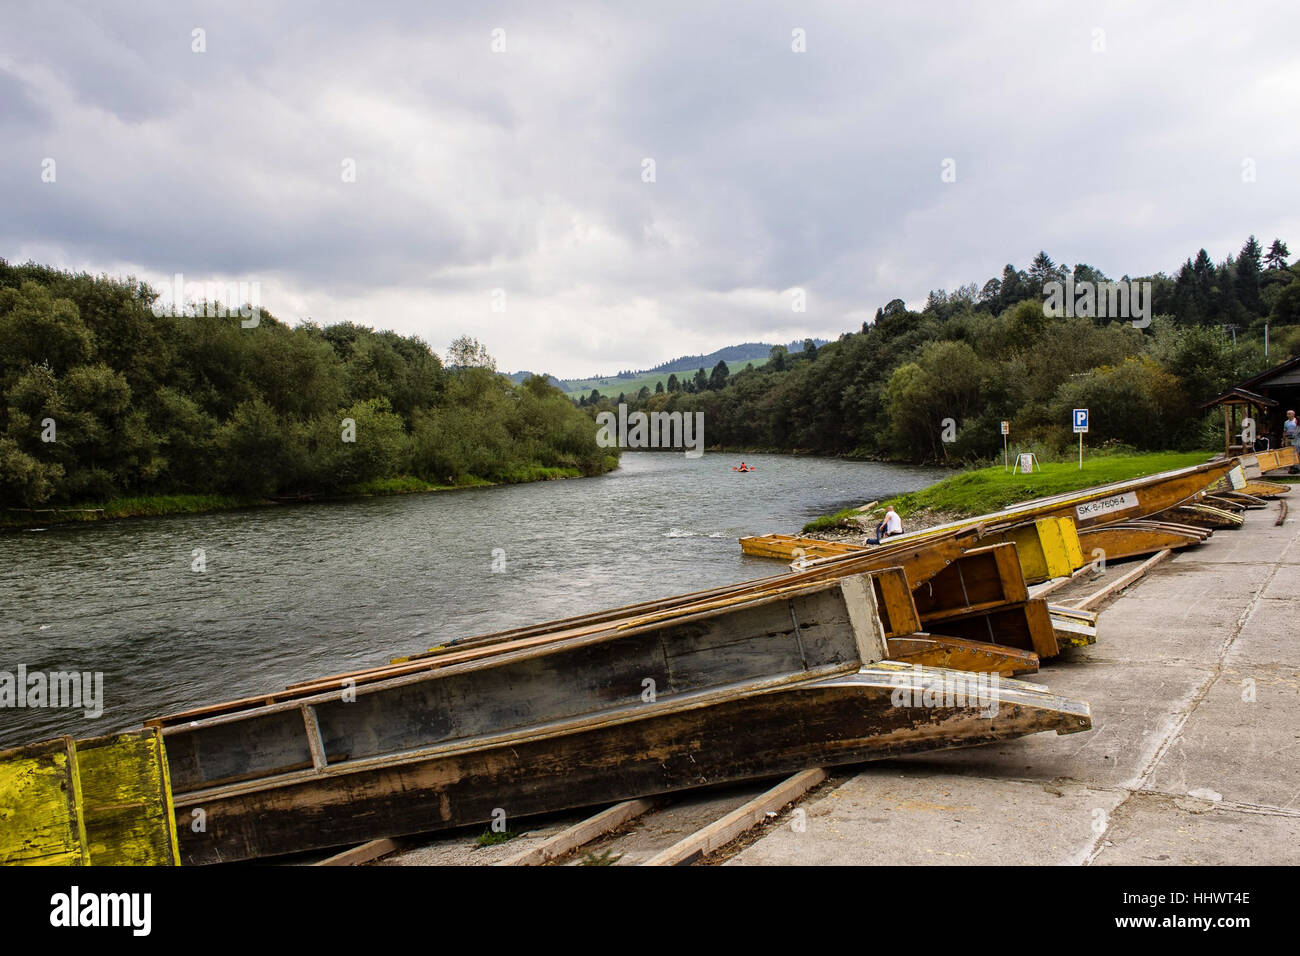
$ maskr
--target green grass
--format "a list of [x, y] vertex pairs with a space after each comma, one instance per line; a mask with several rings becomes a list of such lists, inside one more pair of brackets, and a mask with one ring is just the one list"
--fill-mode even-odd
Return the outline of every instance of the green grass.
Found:
[[16, 528], [75, 522], [84, 522], [131, 517], [147, 517], [180, 514], [188, 514], [256, 506], [266, 504], [262, 498], [203, 494], [183, 494], [119, 498], [100, 503], [86, 503], [28, 510], [0, 510], [0, 528]]
[[[1089, 453], [1085, 450], [1083, 469], [1079, 469], [1077, 459], [1042, 463], [1042, 470], [1028, 474], [1012, 473], [1001, 464], [964, 471], [924, 489], [883, 500], [872, 513], [883, 513], [885, 507], [892, 504], [903, 519], [924, 512], [939, 512], [960, 516], [974, 516], [998, 510], [1023, 501], [1149, 475], [1202, 463], [1213, 454], [1208, 451], [1137, 453], [1117, 451]], [[818, 518], [804, 526], [804, 532], [821, 531], [840, 526], [840, 521], [855, 510], [851, 508], [832, 515]]]
[[[101, 503], [84, 503], [27, 510], [0, 508], [0, 529], [12, 529], [132, 517], [151, 517], [181, 514], [191, 514], [276, 504], [270, 500], [256, 497], [203, 494], [182, 494], [117, 498]], [[434, 484], [410, 475], [377, 479], [349, 486], [338, 495], [328, 496], [328, 500], [344, 500], [355, 497], [413, 494], [476, 487], [582, 477], [580, 469], [536, 466], [521, 466], [502, 475], [498, 483], [471, 476], [452, 484]], [[619, 460], [616, 456], [605, 456], [606, 471], [616, 468]]]
[[511, 470], [501, 476], [501, 483], [510, 484], [581, 477], [581, 471], [574, 468], [531, 466], [522, 466]]
[[509, 831], [497, 832], [488, 831], [481, 834], [474, 840], [477, 847], [485, 847], [504, 843], [515, 838], [518, 834]]
[[849, 520], [858, 514], [859, 510], [858, 506], [843, 509], [832, 515], [818, 517], [803, 527], [803, 532], [821, 532], [839, 528], [857, 527]]

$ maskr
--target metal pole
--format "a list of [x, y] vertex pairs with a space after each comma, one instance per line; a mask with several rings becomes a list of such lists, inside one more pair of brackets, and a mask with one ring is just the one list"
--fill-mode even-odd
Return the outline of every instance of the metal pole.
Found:
[[1006, 472], [1009, 468], [1007, 437], [1004, 433], [1003, 437], [1004, 439], [1004, 472]]
[[1079, 464], [1078, 466], [1081, 471], [1082, 465], [1082, 431], [1079, 434]]

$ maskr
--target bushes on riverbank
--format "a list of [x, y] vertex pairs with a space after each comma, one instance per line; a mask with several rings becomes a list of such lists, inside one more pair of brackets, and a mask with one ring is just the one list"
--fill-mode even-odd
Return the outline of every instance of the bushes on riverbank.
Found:
[[482, 349], [461, 348], [454, 366], [445, 366], [423, 341], [349, 323], [320, 327], [310, 322], [291, 328], [265, 312], [248, 328], [239, 316], [154, 314], [155, 293], [145, 285], [0, 261], [0, 507], [82, 505], [131, 497], [222, 495], [236, 500], [341, 494], [387, 481], [415, 481], [439, 487], [601, 473], [618, 462], [596, 443], [596, 428], [563, 393], [538, 376], [516, 385], [497, 373]]

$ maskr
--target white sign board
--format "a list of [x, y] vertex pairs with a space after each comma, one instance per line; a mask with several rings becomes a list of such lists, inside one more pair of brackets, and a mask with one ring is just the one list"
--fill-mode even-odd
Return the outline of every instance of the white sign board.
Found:
[[1009, 421], [1001, 421], [1001, 435], [1009, 435]]
[[1080, 504], [1075, 508], [1079, 522], [1098, 518], [1138, 507], [1139, 502], [1135, 493], [1129, 492]]
[[1086, 433], [1089, 429], [1089, 413], [1088, 409], [1073, 409], [1073, 431], [1076, 433]]

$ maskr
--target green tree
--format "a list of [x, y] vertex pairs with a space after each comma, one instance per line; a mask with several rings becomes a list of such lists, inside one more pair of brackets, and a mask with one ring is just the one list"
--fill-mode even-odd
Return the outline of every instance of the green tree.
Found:
[[1288, 269], [1289, 251], [1285, 243], [1275, 237], [1264, 260], [1269, 270]]
[[708, 387], [713, 390], [719, 390], [725, 387], [727, 383], [729, 375], [729, 369], [725, 361], [720, 360], [713, 369], [708, 381]]

